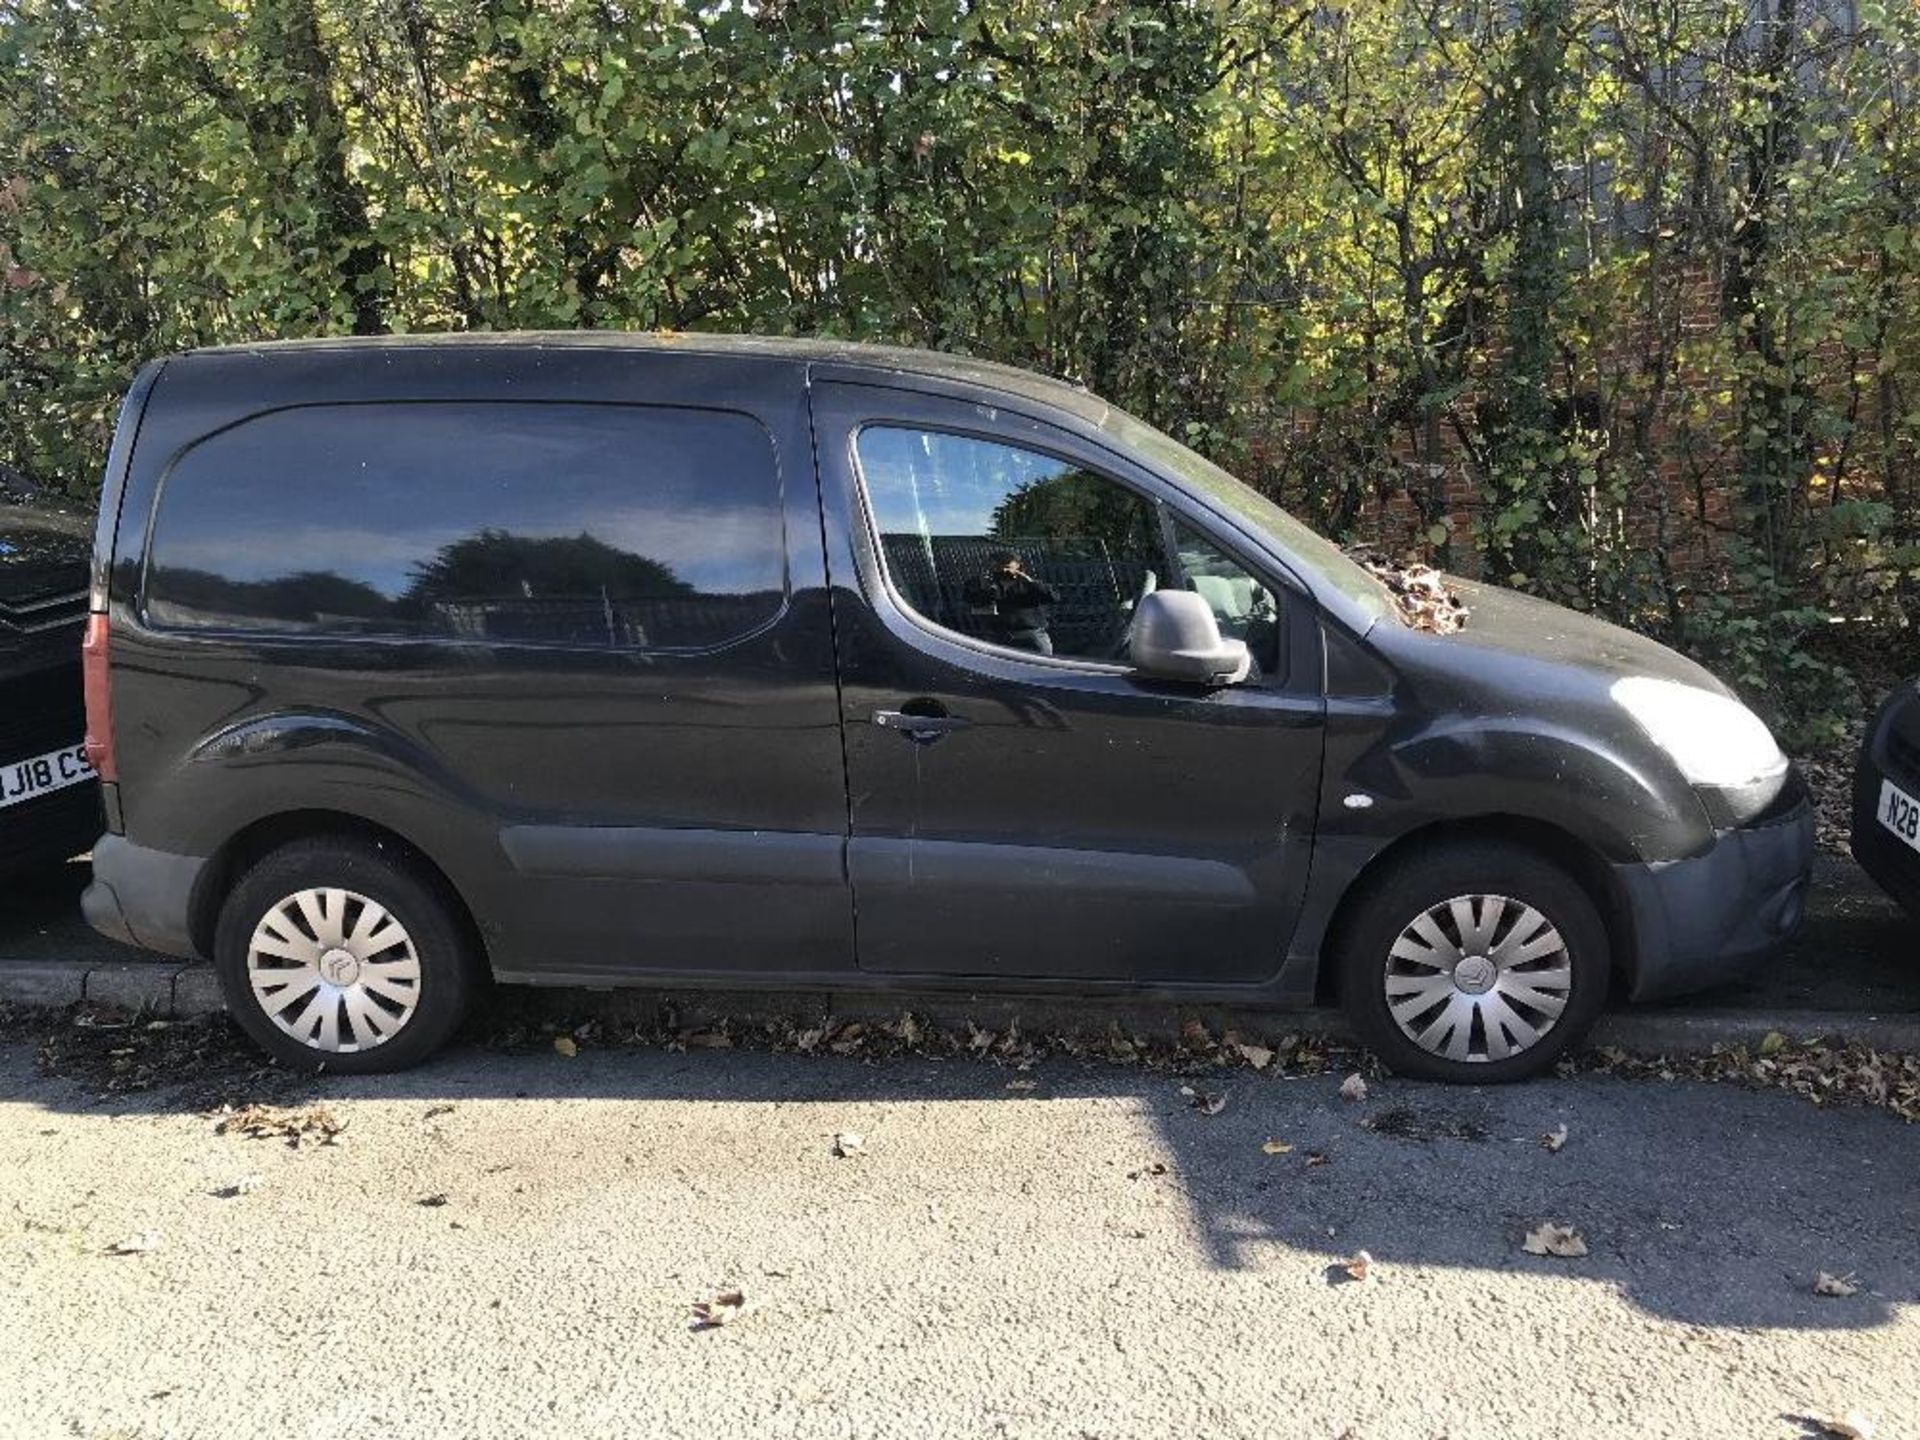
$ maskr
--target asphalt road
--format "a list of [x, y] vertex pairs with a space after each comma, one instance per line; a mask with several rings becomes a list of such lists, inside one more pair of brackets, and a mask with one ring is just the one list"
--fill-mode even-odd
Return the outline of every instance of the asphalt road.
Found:
[[[1594, 1076], [1485, 1091], [1376, 1080], [1364, 1102], [1341, 1099], [1339, 1079], [1233, 1073], [1222, 1113], [1198, 1113], [1167, 1074], [1056, 1057], [1025, 1071], [974, 1059], [879, 1061], [738, 1051], [458, 1052], [410, 1076], [335, 1082], [316, 1092], [347, 1125], [337, 1144], [300, 1146], [216, 1133], [198, 1088], [106, 1103], [76, 1081], [46, 1077], [17, 1037], [0, 1051], [0, 1434], [9, 1437], [715, 1436], [1340, 1437], [1761, 1439], [1815, 1434], [1804, 1421], [1860, 1411], [1884, 1438], [1920, 1435], [1920, 1131], [1875, 1111], [1818, 1109], [1788, 1094]], [[1575, 1260], [1523, 1254], [1522, 1237], [1543, 1219], [1577, 1226], [1591, 1253]], [[737, 1285], [751, 1309], [724, 1329], [691, 1330], [692, 1302]], [[1852, 1298], [1815, 1297], [1818, 1270], [1857, 1277]], [[1366, 1281], [1347, 1281], [1336, 1263], [1364, 1247], [1376, 1262]], [[124, 1257], [104, 1248], [144, 1232], [156, 1248]], [[860, 1132], [866, 1153], [836, 1158], [833, 1136]], [[1564, 1123], [1565, 1148], [1549, 1154], [1538, 1137]], [[259, 1188], [227, 1199], [216, 1192], [253, 1175]]]

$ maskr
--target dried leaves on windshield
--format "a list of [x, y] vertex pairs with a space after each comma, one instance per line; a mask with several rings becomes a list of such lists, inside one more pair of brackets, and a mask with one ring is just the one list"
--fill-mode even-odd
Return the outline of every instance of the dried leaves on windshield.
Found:
[[1396, 611], [1403, 623], [1412, 628], [1443, 635], [1456, 633], [1465, 627], [1470, 611], [1439, 570], [1421, 563], [1397, 564], [1362, 546], [1347, 552], [1382, 583], [1394, 598]]

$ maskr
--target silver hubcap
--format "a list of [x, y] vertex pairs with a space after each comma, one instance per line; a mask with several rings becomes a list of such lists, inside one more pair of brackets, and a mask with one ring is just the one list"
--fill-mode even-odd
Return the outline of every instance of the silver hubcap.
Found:
[[343, 889], [318, 888], [299, 891], [271, 907], [257, 925], [248, 947], [247, 966], [251, 989], [262, 1010], [278, 1028], [312, 1050], [337, 1053], [366, 1051], [392, 1038], [406, 1025], [418, 1003], [421, 980], [419, 960], [408, 932], [392, 914], [370, 898]]
[[1428, 909], [1405, 927], [1391, 949], [1385, 968], [1385, 992], [1390, 1010], [1401, 1032], [1426, 1051], [1458, 1062], [1503, 1061], [1533, 1046], [1554, 1027], [1567, 1004], [1572, 988], [1572, 961], [1561, 934], [1538, 910], [1508, 897], [1492, 895], [1459, 896]]

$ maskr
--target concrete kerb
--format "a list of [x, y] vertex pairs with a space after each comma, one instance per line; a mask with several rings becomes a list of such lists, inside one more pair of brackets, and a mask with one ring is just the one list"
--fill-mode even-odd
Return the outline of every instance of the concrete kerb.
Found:
[[[1222, 1007], [953, 994], [848, 994], [714, 990], [546, 990], [528, 987], [497, 991], [489, 1004], [520, 1019], [652, 1019], [670, 1006], [681, 1025], [753, 1024], [785, 1019], [804, 1026], [825, 1020], [893, 1021], [906, 1012], [943, 1029], [975, 1024], [1001, 1033], [1013, 1024], [1032, 1034], [1104, 1035], [1113, 1031], [1163, 1040], [1176, 1038], [1185, 1020], [1198, 1017], [1216, 1036], [1233, 1029], [1252, 1043], [1290, 1034], [1346, 1038], [1345, 1019], [1335, 1010], [1235, 1012]], [[1665, 1009], [1608, 1013], [1597, 1023], [1588, 1043], [1640, 1054], [1698, 1055], [1739, 1045], [1754, 1047], [1774, 1031], [1795, 1042], [1817, 1038], [1863, 1044], [1886, 1053], [1920, 1053], [1920, 1016], [1793, 1010]], [[26, 1009], [57, 1010], [84, 1003], [172, 1018], [192, 1018], [218, 1013], [224, 1006], [210, 966], [160, 963], [101, 966], [75, 961], [0, 961], [0, 1003]]]
[[0, 964], [0, 1002], [29, 1009], [55, 1009], [75, 1004], [84, 999], [86, 975], [90, 967], [83, 962], [63, 961], [9, 961]]
[[173, 1014], [174, 979], [183, 967], [175, 964], [137, 963], [93, 967], [85, 975], [82, 998], [89, 1004], [118, 1010], [168, 1016]]
[[1856, 1012], [1762, 1009], [1744, 1010], [1702, 1009], [1698, 1010], [1624, 1011], [1603, 1015], [1590, 1034], [1588, 1046], [1613, 1046], [1635, 1054], [1698, 1055], [1739, 1046], [1755, 1048], [1770, 1034], [1777, 1033], [1792, 1042], [1858, 1043], [1888, 1054], [1920, 1054], [1920, 1014], [1880, 1015]]
[[109, 1009], [178, 1018], [210, 1014], [222, 1008], [210, 968], [172, 963], [134, 963], [103, 966], [82, 961], [0, 961], [0, 1004], [33, 1010], [65, 1009], [83, 1003]]

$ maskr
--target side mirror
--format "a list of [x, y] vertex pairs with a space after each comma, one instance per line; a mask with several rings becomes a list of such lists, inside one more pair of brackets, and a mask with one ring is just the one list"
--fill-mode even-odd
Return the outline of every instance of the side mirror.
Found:
[[1238, 683], [1248, 677], [1252, 657], [1243, 641], [1222, 637], [1211, 605], [1197, 592], [1178, 590], [1154, 590], [1143, 597], [1135, 608], [1130, 639], [1130, 658], [1137, 671], [1151, 677], [1215, 686]]

